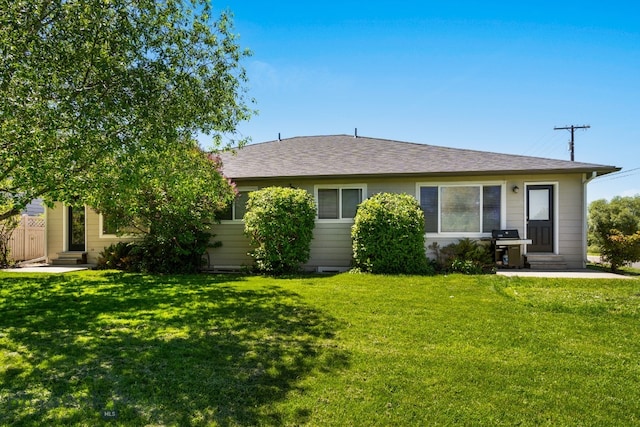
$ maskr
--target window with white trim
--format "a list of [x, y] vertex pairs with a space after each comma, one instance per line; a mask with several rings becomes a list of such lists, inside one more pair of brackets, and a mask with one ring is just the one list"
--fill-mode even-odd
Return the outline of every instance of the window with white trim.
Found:
[[225, 220], [229, 221], [231, 220], [238, 221], [243, 220], [244, 216], [246, 212], [246, 205], [249, 198], [249, 193], [253, 191], [257, 190], [257, 188], [240, 188], [234, 201], [228, 205], [226, 209], [218, 214], [218, 218], [221, 220]]
[[501, 229], [503, 203], [503, 186], [499, 184], [472, 184], [438, 185], [424, 184], [419, 186], [419, 197], [420, 205], [425, 215], [425, 232], [430, 233], [445, 233], [480, 234], [491, 233], [492, 229]]
[[99, 236], [102, 238], [111, 238], [125, 236], [131, 236], [140, 233], [141, 230], [130, 224], [125, 225], [121, 224], [117, 215], [111, 214], [100, 213], [99, 220], [100, 231]]
[[101, 235], [116, 235], [119, 228], [116, 219], [112, 216], [104, 214], [100, 214], [101, 230]]
[[316, 186], [315, 191], [315, 196], [317, 208], [317, 215], [319, 220], [327, 220], [354, 219], [358, 205], [365, 199], [366, 187], [363, 185], [350, 185], [348, 186]]

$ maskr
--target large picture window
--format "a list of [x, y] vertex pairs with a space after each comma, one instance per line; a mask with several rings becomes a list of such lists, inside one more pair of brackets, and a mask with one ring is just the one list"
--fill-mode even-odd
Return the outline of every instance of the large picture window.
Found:
[[359, 204], [363, 201], [365, 192], [364, 186], [338, 186], [326, 187], [316, 187], [316, 201], [318, 212], [318, 219], [351, 219], [355, 217], [356, 211]]
[[501, 229], [502, 209], [503, 205], [502, 198], [502, 185], [470, 184], [468, 185], [423, 185], [419, 186], [420, 205], [425, 215], [425, 232], [430, 233], [489, 233], [494, 229]]

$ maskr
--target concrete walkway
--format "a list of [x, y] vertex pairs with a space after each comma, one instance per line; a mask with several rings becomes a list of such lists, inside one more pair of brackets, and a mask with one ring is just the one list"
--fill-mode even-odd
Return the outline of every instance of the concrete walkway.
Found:
[[21, 267], [2, 269], [2, 272], [15, 273], [40, 273], [59, 274], [71, 272], [76, 271], [86, 270], [93, 267], [89, 265], [67, 266], [52, 266], [45, 264], [42, 265], [32, 265]]
[[[575, 278], [598, 279], [637, 279], [635, 277], [588, 269], [574, 270], [550, 271], [541, 271], [526, 269], [505, 269], [503, 270], [498, 270], [496, 274], [504, 276], [533, 277], [560, 278]], [[52, 266], [45, 264], [39, 264], [37, 265], [28, 265], [23, 267], [3, 269], [2, 272], [19, 273], [40, 273], [61, 274], [76, 271], [86, 270], [95, 266], [92, 265], [64, 266]]]

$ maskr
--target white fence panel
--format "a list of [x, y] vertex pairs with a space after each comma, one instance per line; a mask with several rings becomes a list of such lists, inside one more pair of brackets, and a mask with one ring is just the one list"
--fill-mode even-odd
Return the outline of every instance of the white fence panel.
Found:
[[11, 249], [11, 258], [15, 261], [21, 261], [39, 258], [44, 256], [45, 232], [45, 222], [44, 218], [24, 215], [21, 218], [20, 224], [14, 231], [10, 240], [9, 245]]

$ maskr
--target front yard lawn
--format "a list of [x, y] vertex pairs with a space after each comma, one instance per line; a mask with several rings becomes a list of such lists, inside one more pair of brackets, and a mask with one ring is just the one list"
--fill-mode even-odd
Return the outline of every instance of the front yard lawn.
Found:
[[336, 425], [639, 425], [640, 413], [640, 280], [541, 279], [493, 276], [462, 276], [410, 277], [359, 275], [313, 276], [284, 279], [236, 276], [155, 276], [91, 271], [61, 275], [0, 274], [0, 425], [120, 425], [124, 426], [149, 425]]

